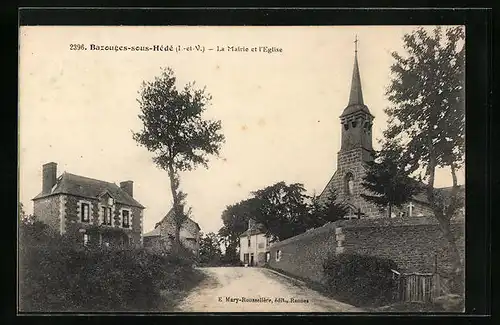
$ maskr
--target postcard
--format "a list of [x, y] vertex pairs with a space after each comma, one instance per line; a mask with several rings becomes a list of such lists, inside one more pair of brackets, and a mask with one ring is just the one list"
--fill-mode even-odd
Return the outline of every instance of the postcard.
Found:
[[18, 312], [54, 313], [136, 312], [187, 313], [192, 312], [347, 313], [464, 311], [465, 219], [465, 51], [465, 28], [461, 26], [21, 26], [19, 30], [19, 223]]

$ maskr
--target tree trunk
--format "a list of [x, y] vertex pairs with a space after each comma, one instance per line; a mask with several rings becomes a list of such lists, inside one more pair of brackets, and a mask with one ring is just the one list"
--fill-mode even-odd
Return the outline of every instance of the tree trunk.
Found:
[[[427, 197], [432, 207], [432, 209], [437, 220], [444, 237], [448, 243], [451, 255], [453, 268], [453, 272], [455, 276], [454, 283], [456, 288], [458, 278], [462, 273], [461, 257], [457, 247], [455, 238], [451, 230], [450, 220], [453, 212], [452, 209], [444, 209], [444, 204], [443, 206], [436, 201], [434, 185], [435, 175], [435, 169], [437, 165], [436, 158], [433, 149], [432, 143], [430, 141], [429, 154], [429, 163], [428, 167], [429, 181], [427, 189]], [[452, 165], [453, 190], [450, 204], [453, 204], [453, 201], [456, 196], [456, 191], [458, 188], [455, 170]]]
[[388, 205], [388, 217], [391, 218], [392, 218], [392, 205], [390, 202]]
[[180, 231], [182, 224], [182, 218], [179, 214], [181, 213], [179, 205], [180, 205], [179, 199], [177, 191], [177, 186], [176, 181], [177, 183], [176, 175], [172, 164], [169, 164], [168, 169], [168, 173], [170, 181], [170, 186], [173, 199], [173, 207], [175, 227], [175, 237], [173, 245], [174, 251], [177, 253], [179, 250], [181, 245], [180, 238]]

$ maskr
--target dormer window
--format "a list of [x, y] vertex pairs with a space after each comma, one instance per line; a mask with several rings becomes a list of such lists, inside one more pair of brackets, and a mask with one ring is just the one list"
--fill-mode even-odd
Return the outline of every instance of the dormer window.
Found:
[[112, 225], [112, 211], [111, 207], [102, 207], [103, 211], [102, 210], [103, 216], [103, 224], [106, 225]]

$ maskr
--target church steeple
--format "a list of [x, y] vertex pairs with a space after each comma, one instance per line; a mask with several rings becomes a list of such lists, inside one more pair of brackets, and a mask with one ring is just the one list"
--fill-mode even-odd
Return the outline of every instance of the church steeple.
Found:
[[341, 143], [341, 151], [348, 151], [357, 148], [363, 148], [363, 160], [367, 161], [371, 159], [372, 145], [372, 125], [374, 117], [371, 114], [368, 108], [364, 103], [361, 84], [357, 53], [358, 51], [357, 46], [358, 40], [356, 36], [355, 41], [355, 51], [354, 64], [348, 105], [345, 108], [340, 118], [342, 126]]
[[355, 105], [364, 105], [362, 91], [361, 82], [358, 63], [357, 52], [358, 52], [357, 47], [358, 40], [356, 35], [355, 42], [354, 40], [355, 46], [355, 52], [354, 65], [352, 77], [350, 94], [348, 106]]
[[349, 115], [358, 111], [363, 111], [370, 114], [368, 107], [364, 103], [362, 91], [361, 81], [359, 69], [358, 58], [358, 40], [356, 35], [355, 42], [355, 51], [354, 64], [350, 90], [349, 101], [341, 116]]

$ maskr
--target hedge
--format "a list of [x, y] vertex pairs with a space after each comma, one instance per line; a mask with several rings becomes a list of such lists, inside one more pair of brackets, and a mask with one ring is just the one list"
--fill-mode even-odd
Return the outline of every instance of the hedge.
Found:
[[183, 256], [157, 255], [142, 249], [115, 250], [83, 249], [72, 246], [66, 239], [45, 233], [48, 229], [38, 225], [38, 229], [33, 230], [33, 226], [20, 234], [19, 257], [19, 303], [21, 312], [51, 312], [140, 311], [162, 311], [173, 300], [178, 298], [178, 294], [165, 297], [161, 294], [164, 289], [170, 292], [181, 292], [194, 285], [201, 279], [198, 273], [193, 269], [191, 260]]
[[378, 257], [353, 254], [332, 254], [324, 261], [323, 270], [327, 290], [333, 295], [340, 299], [357, 306], [366, 306], [381, 305], [392, 302], [393, 295], [396, 289], [396, 283], [393, 279], [391, 269], [397, 269], [397, 264], [392, 260]]

